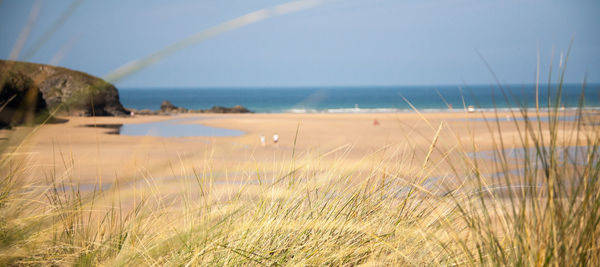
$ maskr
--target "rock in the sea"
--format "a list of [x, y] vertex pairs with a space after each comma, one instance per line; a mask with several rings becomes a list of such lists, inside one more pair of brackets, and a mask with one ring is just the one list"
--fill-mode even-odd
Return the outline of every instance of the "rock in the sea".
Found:
[[[193, 113], [251, 113], [251, 111], [242, 106], [238, 105], [232, 107], [214, 106], [210, 109], [198, 109], [198, 110], [182, 108], [183, 107], [178, 107], [174, 105], [168, 100], [164, 100], [161, 104], [160, 109], [154, 114], [170, 114]], [[149, 114], [148, 112], [142, 113], [136, 112], [136, 114], [144, 115]]]
[[251, 111], [244, 107], [240, 105], [237, 105], [232, 108], [231, 107], [231, 112], [229, 113], [250, 113]]
[[249, 113], [250, 111], [244, 107], [239, 105], [237, 105], [231, 108], [219, 106], [213, 106], [210, 110], [206, 110], [206, 112], [211, 113]]
[[172, 113], [188, 113], [188, 109], [179, 107], [177, 107], [167, 100], [164, 100], [161, 104], [160, 108], [160, 112], [163, 113], [169, 114]]
[[[30, 87], [36, 88], [44, 101], [47, 109], [60, 115], [91, 116], [122, 116], [130, 114], [120, 103], [117, 89], [111, 84], [101, 79], [85, 73], [64, 68], [47, 65], [13, 61], [8, 61], [0, 60], [0, 84], [2, 88], [13, 80], [22, 80], [26, 83], [30, 81]], [[14, 83], [8, 87], [15, 85], [19, 88], [25, 84]], [[5, 96], [3, 93], [0, 101], [6, 101]]]
[[173, 105], [170, 101], [166, 100], [165, 100], [161, 103], [160, 110], [165, 112], [170, 111], [176, 109], [177, 109], [177, 107]]

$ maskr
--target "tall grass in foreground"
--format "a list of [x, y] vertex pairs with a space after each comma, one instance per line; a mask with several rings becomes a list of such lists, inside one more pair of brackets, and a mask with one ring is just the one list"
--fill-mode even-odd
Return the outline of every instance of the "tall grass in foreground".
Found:
[[[488, 122], [490, 131], [495, 131], [497, 149], [494, 153], [494, 173], [499, 174], [495, 179], [501, 181], [501, 186], [491, 185], [488, 178], [480, 172], [476, 162], [466, 159], [467, 165], [473, 166], [470, 176], [481, 190], [458, 196], [470, 200], [455, 202], [467, 227], [463, 230], [465, 237], [459, 241], [463, 246], [473, 248], [465, 251], [470, 260], [493, 265], [560, 266], [595, 266], [600, 264], [600, 183], [599, 179], [600, 165], [598, 114], [589, 115], [584, 109], [583, 85], [581, 98], [574, 122], [561, 122], [561, 111], [562, 76], [555, 96], [548, 101], [547, 112], [529, 112], [525, 105], [521, 106], [518, 116], [526, 119], [523, 123], [515, 122], [523, 149], [518, 149], [519, 159], [511, 159], [510, 150], [506, 149], [498, 116]], [[541, 117], [547, 117], [547, 122], [540, 122]]]
[[[109, 203], [117, 201], [122, 193], [117, 187], [113, 191], [83, 193], [53, 180], [53, 186], [36, 190], [28, 187], [12, 190], [13, 198], [4, 200], [3, 216], [6, 233], [22, 233], [16, 238], [4, 238], [7, 249], [1, 255], [4, 263], [28, 264], [82, 264], [133, 265], [137, 264], [182, 265], [236, 265], [245, 264], [268, 265], [298, 264], [305, 265], [352, 265], [367, 262], [398, 264], [441, 262], [451, 262], [438, 242], [432, 242], [432, 235], [446, 235], [443, 227], [452, 216], [452, 205], [439, 205], [441, 200], [414, 193], [410, 200], [403, 196], [409, 182], [397, 177], [389, 177], [404, 167], [387, 162], [372, 166], [372, 171], [344, 173], [341, 167], [324, 170], [317, 160], [297, 160], [294, 164], [299, 167], [291, 169], [291, 163], [283, 163], [280, 175], [268, 179], [262, 178], [260, 184], [244, 184], [228, 187], [219, 185], [210, 178], [210, 171], [190, 177], [183, 188], [195, 187], [186, 191], [169, 195], [154, 190], [151, 181], [139, 201], [125, 209]], [[17, 206], [26, 207], [27, 212], [17, 213], [11, 207]], [[48, 200], [35, 197], [42, 192]]]
[[[589, 121], [582, 103], [575, 122], [560, 121], [559, 96], [545, 114], [529, 114], [525, 108], [513, 118], [549, 116], [549, 121], [533, 120], [515, 122], [524, 151], [517, 161], [507, 153], [498, 116], [487, 121], [496, 143], [495, 160], [491, 162], [496, 175], [489, 175], [482, 160], [467, 156], [467, 150], [457, 153], [435, 143], [439, 136], [452, 133], [440, 127], [432, 139], [431, 147], [416, 169], [412, 163], [419, 152], [404, 148], [388, 149], [388, 153], [367, 156], [361, 163], [369, 168], [354, 168], [341, 156], [332, 164], [321, 159], [332, 155], [302, 156], [273, 162], [277, 169], [273, 174], [250, 170], [253, 175], [238, 177], [242, 182], [225, 184], [213, 178], [210, 157], [204, 161], [204, 165], [186, 169], [187, 179], [181, 179], [178, 191], [166, 190], [149, 176], [140, 183], [130, 184], [117, 182], [108, 190], [81, 190], [71, 182], [75, 175], [68, 171], [64, 175], [51, 172], [44, 183], [28, 175], [28, 161], [15, 150], [5, 150], [0, 163], [0, 265], [109, 265], [113, 266], [148, 265], [353, 265], [547, 265], [560, 266], [600, 264], [600, 186], [598, 175], [600, 170], [598, 124]], [[460, 183], [442, 183], [427, 176], [440, 164], [431, 162], [436, 152], [442, 159], [462, 157], [461, 163], [447, 160], [455, 172], [452, 178]], [[72, 159], [62, 157], [55, 163], [70, 171], [75, 166]]]

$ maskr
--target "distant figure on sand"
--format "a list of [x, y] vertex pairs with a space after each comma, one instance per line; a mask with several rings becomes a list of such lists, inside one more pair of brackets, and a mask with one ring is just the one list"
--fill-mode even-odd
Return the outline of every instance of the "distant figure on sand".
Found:
[[265, 136], [261, 134], [260, 137], [261, 146], [265, 146], [266, 145]]
[[273, 140], [274, 144], [277, 144], [279, 139], [279, 136], [276, 132], [273, 136]]
[[377, 119], [374, 119], [373, 121], [373, 125], [376, 126], [380, 125], [380, 124]]

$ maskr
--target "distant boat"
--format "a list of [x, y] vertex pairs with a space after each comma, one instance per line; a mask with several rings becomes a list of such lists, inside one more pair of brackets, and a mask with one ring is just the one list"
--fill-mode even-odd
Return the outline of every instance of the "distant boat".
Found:
[[467, 107], [467, 112], [471, 113], [475, 112], [475, 110], [474, 106], [470, 105]]

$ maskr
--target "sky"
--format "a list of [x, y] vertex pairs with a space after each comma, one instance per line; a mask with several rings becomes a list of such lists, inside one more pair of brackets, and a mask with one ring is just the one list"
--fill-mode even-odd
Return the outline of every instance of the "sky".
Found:
[[[557, 81], [557, 66], [567, 61], [566, 82], [581, 83], [587, 74], [587, 82], [600, 83], [600, 1], [594, 0], [405, 0], [338, 0], [326, 1], [311, 8], [271, 17], [225, 32], [178, 50], [154, 63], [114, 82], [119, 87], [266, 87], [327, 86], [495, 84], [494, 75], [503, 83], [522, 84], [535, 82], [539, 50], [540, 80], [547, 81], [551, 62], [555, 68], [551, 80]], [[287, 1], [263, 0], [134, 0], [72, 1], [0, 0], [0, 60], [15, 57], [19, 60], [63, 66], [103, 77], [132, 61], [142, 59], [168, 46], [212, 27], [254, 11], [282, 4]], [[48, 36], [38, 50], [32, 50], [44, 35]], [[560, 59], [565, 57], [572, 40], [572, 46], [568, 61]]]

